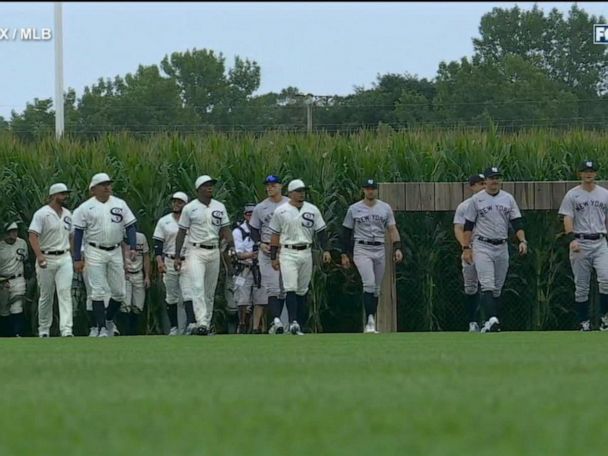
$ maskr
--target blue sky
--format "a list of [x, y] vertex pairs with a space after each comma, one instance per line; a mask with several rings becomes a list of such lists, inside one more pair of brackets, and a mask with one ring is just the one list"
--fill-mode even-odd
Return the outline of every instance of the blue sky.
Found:
[[[195, 48], [206, 48], [223, 53], [230, 66], [235, 55], [257, 61], [262, 68], [262, 82], [258, 93], [277, 91], [288, 86], [296, 86], [302, 91], [322, 95], [351, 93], [354, 86], [370, 87], [378, 74], [407, 72], [432, 79], [440, 62], [453, 60], [473, 54], [472, 38], [477, 36], [480, 17], [495, 7], [511, 7], [516, 4], [528, 10], [534, 4], [529, 2], [392, 3], [72, 3], [64, 4], [64, 69], [65, 87], [74, 87], [80, 96], [85, 85], [90, 85], [100, 77], [111, 77], [134, 71], [139, 64], [158, 64], [165, 54]], [[0, 40], [2, 67], [0, 74], [0, 116], [9, 117], [11, 109], [21, 111], [32, 98], [49, 98], [54, 94], [53, 41], [39, 42]], [[0, 3], [0, 28], [14, 30], [22, 27], [53, 28], [53, 3]], [[592, 14], [608, 16], [608, 3], [578, 2], [579, 6]], [[545, 11], [555, 7], [566, 12], [573, 3], [539, 3]]]

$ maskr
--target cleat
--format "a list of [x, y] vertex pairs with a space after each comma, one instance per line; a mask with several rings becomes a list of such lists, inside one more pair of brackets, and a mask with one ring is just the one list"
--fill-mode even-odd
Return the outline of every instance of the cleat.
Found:
[[69, 333], [66, 333], [61, 336], [63, 337], [73, 337], [73, 335], [70, 331]]
[[369, 334], [377, 334], [380, 333], [376, 330], [375, 325], [375, 320], [373, 316], [374, 315], [370, 315], [367, 322], [365, 326], [364, 333]]
[[303, 331], [302, 333], [299, 325], [297, 322], [298, 321], [293, 321], [290, 326], [289, 328], [289, 332], [293, 335], [304, 335]]
[[244, 324], [239, 324], [237, 331], [237, 334], [241, 335], [243, 334], [247, 334], [247, 326]]
[[284, 328], [282, 323], [280, 319], [275, 317], [271, 326], [268, 332], [268, 334], [283, 334], [284, 332]]
[[48, 338], [50, 337], [49, 334], [50, 333], [40, 333], [39, 336], [39, 338]]
[[169, 334], [169, 336], [177, 336], [178, 334], [178, 327], [171, 327]]
[[108, 337], [108, 333], [107, 328], [103, 327], [99, 329], [98, 337]]
[[500, 326], [499, 321], [496, 317], [492, 317], [487, 321], [485, 322], [480, 332], [482, 333], [495, 332], [500, 332]]
[[88, 337], [98, 337], [99, 331], [97, 327], [91, 327], [90, 330]]
[[106, 329], [107, 327], [108, 336], [112, 337], [113, 336], [117, 336], [121, 335], [114, 321], [110, 320], [106, 320]]
[[469, 328], [468, 332], [480, 332], [480, 330], [479, 326], [477, 322], [470, 322], [469, 324]]
[[191, 323], [187, 325], [184, 330], [184, 335], [194, 335], [196, 331], [196, 327], [197, 328], [195, 323]]
[[605, 315], [601, 317], [600, 330], [601, 331], [608, 331], [608, 314], [605, 314]]
[[591, 331], [591, 325], [590, 320], [588, 320], [581, 322], [579, 325], [580, 331]]
[[196, 329], [194, 334], [201, 336], [205, 336], [209, 335], [209, 331], [207, 327], [203, 325], [197, 328]]

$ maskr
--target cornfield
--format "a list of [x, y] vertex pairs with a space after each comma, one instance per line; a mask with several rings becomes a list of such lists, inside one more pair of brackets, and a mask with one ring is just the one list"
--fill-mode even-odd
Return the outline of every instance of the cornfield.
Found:
[[[215, 197], [225, 203], [233, 220], [239, 219], [244, 203], [264, 199], [263, 178], [270, 173], [281, 175], [285, 179], [300, 178], [312, 188], [308, 198], [321, 209], [329, 226], [331, 240], [336, 244], [346, 207], [360, 197], [359, 185], [364, 177], [372, 176], [379, 181], [461, 181], [492, 163], [503, 167], [506, 180], [575, 180], [575, 163], [591, 156], [599, 161], [601, 169], [608, 166], [608, 156], [605, 152], [608, 136], [606, 132], [535, 130], [504, 134], [496, 130], [410, 131], [399, 132], [381, 128], [345, 135], [323, 134], [308, 135], [272, 132], [261, 135], [216, 134], [195, 136], [163, 135], [140, 137], [124, 134], [115, 134], [91, 141], [68, 139], [57, 142], [51, 138], [32, 143], [24, 143], [9, 135], [0, 136], [0, 216], [4, 222], [13, 217], [21, 221], [20, 236], [27, 236], [27, 228], [34, 212], [46, 201], [46, 193], [51, 182], [64, 182], [74, 189], [69, 206], [75, 207], [87, 197], [89, 180], [95, 172], [107, 172], [114, 178], [114, 193], [125, 199], [136, 214], [139, 228], [150, 240], [156, 221], [168, 211], [169, 194], [181, 189], [193, 197], [193, 182], [198, 175], [209, 174], [219, 179]], [[460, 273], [459, 249], [452, 235], [451, 213], [407, 213], [396, 218], [406, 249], [406, 262], [397, 268], [399, 330], [456, 330], [466, 325]], [[558, 240], [561, 224], [555, 212], [526, 213], [530, 255], [523, 260], [512, 254], [511, 267], [504, 294], [504, 327], [510, 329], [544, 329], [571, 328], [574, 323], [572, 278], [565, 248]], [[355, 271], [345, 272], [333, 265], [316, 268], [311, 287], [309, 326], [314, 331], [359, 331], [361, 324], [360, 283]], [[146, 324], [148, 333], [160, 332], [163, 324], [162, 284], [155, 279], [147, 301]], [[216, 327], [225, 322], [223, 292], [221, 282], [217, 291]], [[36, 291], [33, 285], [27, 296], [32, 319], [35, 312]], [[80, 311], [77, 324], [85, 325], [84, 315]]]

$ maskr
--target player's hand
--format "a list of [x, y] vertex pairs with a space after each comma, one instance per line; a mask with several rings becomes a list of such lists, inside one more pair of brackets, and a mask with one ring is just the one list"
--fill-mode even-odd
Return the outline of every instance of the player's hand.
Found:
[[176, 257], [174, 261], [174, 267], [177, 272], [178, 272], [181, 270], [182, 266], [182, 262], [181, 258], [177, 257]]
[[250, 254], [250, 259], [257, 259], [258, 255], [258, 251], [252, 251]]
[[349, 256], [346, 254], [341, 254], [341, 266], [346, 269], [350, 268], [351, 266], [351, 264]]
[[280, 270], [280, 264], [279, 259], [274, 259], [276, 260], [272, 260], [271, 265], [272, 263], [272, 268], [277, 271]]
[[260, 251], [261, 249], [263, 253], [268, 254], [270, 253], [270, 246], [268, 244], [264, 243], [260, 243]]
[[469, 248], [464, 250], [462, 255], [462, 259], [468, 264], [473, 264], [473, 258], [472, 249]]
[[150, 288], [151, 282], [150, 284], [150, 279], [149, 277], [145, 277], [144, 280], [144, 284], [146, 289]]
[[577, 240], [573, 240], [570, 244], [569, 247], [572, 252], [579, 252], [580, 250], [580, 245]]
[[162, 259], [158, 259], [160, 260], [157, 260], [157, 266], [159, 274], [163, 274], [167, 272], [167, 269], [163, 260]]
[[324, 251], [323, 254], [323, 263], [327, 264], [331, 263], [332, 259], [331, 254], [329, 251]]
[[396, 249], [393, 255], [394, 262], [396, 263], [400, 263], [403, 261], [404, 257], [403, 253], [402, 253], [401, 249]]
[[237, 255], [235, 250], [234, 247], [229, 247], [227, 250], [227, 254], [229, 258], [233, 258]]
[[47, 262], [46, 258], [42, 253], [41, 255], [37, 257], [37, 263], [39, 267], [44, 269], [45, 268], [47, 267]]
[[519, 245], [519, 254], [520, 256], [524, 256], [526, 255], [528, 250], [527, 245], [528, 244], [524, 242], [520, 242]]
[[74, 263], [74, 266], [75, 272], [80, 273], [82, 273], [84, 270], [84, 262], [83, 260], [79, 260]]

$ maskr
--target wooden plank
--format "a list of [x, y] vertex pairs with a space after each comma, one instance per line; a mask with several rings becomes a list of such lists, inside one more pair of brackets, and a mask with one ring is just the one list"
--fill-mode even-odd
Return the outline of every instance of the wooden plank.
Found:
[[535, 196], [534, 194], [535, 204], [534, 209], [539, 210], [547, 210], [551, 209], [551, 205], [552, 195], [551, 191], [552, 182], [535, 182]]
[[385, 260], [386, 262], [385, 273], [381, 287], [377, 312], [377, 330], [383, 333], [397, 331], [397, 300], [396, 285], [395, 266], [392, 260], [392, 245], [387, 231], [385, 235]]
[[576, 181], [565, 181], [565, 190], [566, 192], [580, 184], [580, 182]]
[[552, 182], [551, 193], [552, 196], [551, 201], [551, 209], [558, 210], [561, 205], [561, 203], [566, 192], [566, 186], [565, 182], [561, 181]]
[[421, 206], [420, 195], [420, 183], [416, 182], [407, 182], [404, 184], [405, 190], [405, 211], [420, 211]]
[[463, 189], [463, 200], [470, 198], [473, 194], [473, 192], [468, 184], [468, 182], [461, 184]]
[[534, 208], [534, 182], [515, 182], [515, 186], [514, 195], [515, 199], [519, 206], [521, 210], [528, 210]]
[[515, 187], [515, 183], [513, 182], [503, 182], [502, 185], [502, 189], [512, 195], [514, 195]]
[[400, 211], [406, 211], [405, 202], [405, 187], [404, 183], [380, 183], [378, 196], [381, 200], [385, 202], [391, 206], [395, 212]]
[[461, 183], [435, 183], [435, 201], [434, 205], [436, 211], [450, 211], [455, 210], [458, 205], [463, 199], [463, 187]]
[[420, 189], [420, 211], [435, 211], [435, 183], [429, 182], [422, 182], [419, 187]]

